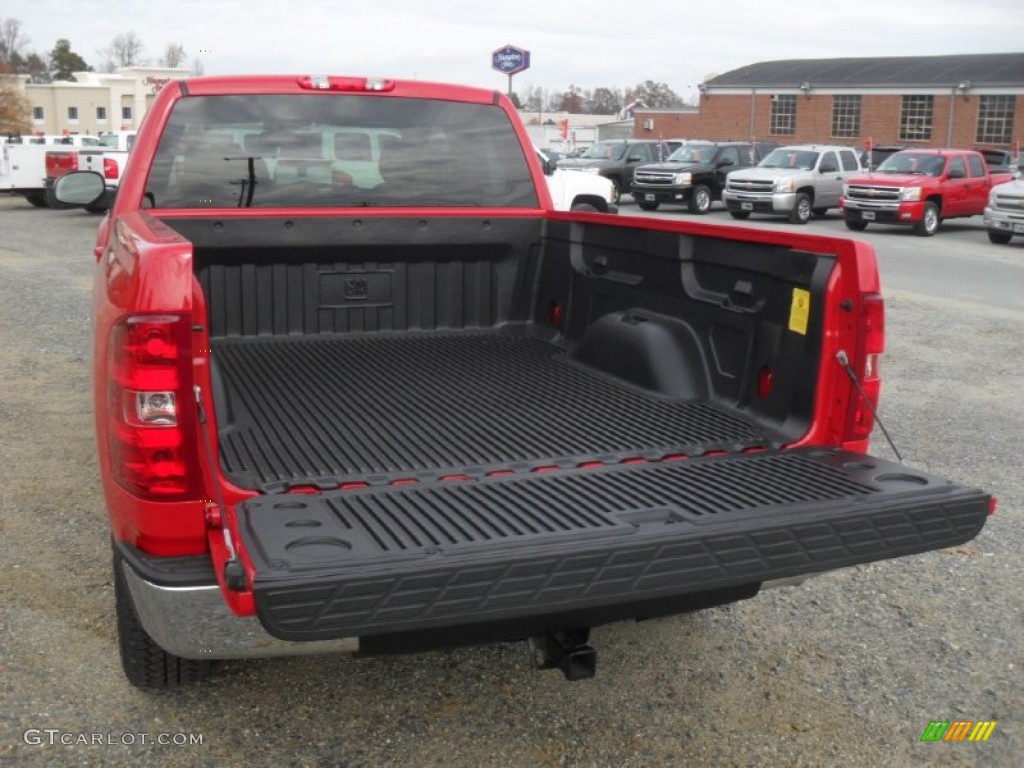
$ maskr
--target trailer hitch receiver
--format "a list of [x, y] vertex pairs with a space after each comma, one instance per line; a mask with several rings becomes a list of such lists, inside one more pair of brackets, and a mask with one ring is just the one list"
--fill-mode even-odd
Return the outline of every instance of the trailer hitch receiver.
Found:
[[587, 644], [590, 628], [562, 630], [537, 637], [530, 638], [529, 643], [534, 664], [537, 669], [561, 669], [567, 680], [574, 681], [593, 678], [596, 672], [596, 651]]

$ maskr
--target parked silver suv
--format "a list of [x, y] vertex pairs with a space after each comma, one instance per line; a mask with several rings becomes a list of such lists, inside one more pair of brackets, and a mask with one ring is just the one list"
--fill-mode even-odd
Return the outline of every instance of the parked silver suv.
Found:
[[805, 224], [813, 214], [822, 215], [830, 208], [838, 207], [844, 179], [863, 170], [857, 151], [847, 146], [810, 144], [781, 147], [774, 150], [755, 167], [734, 171], [728, 174], [722, 198], [733, 218], [746, 219], [753, 213], [786, 215], [792, 223]]

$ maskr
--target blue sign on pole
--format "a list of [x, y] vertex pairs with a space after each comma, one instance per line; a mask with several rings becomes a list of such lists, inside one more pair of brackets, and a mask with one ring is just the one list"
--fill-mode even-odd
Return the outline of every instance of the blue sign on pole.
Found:
[[510, 76], [530, 68], [530, 51], [510, 45], [506, 45], [492, 52], [492, 68]]

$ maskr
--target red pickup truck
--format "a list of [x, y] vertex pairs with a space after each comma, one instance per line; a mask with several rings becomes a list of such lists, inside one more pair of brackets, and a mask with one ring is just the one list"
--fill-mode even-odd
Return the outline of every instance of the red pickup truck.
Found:
[[844, 185], [840, 206], [847, 228], [861, 232], [871, 223], [912, 225], [915, 233], [921, 236], [933, 236], [938, 230], [942, 220], [983, 214], [992, 186], [1012, 179], [1010, 174], [991, 174], [981, 153], [970, 150], [942, 149], [911, 149], [891, 154], [873, 173], [849, 179]]
[[[513, 639], [531, 640], [538, 660], [574, 679], [594, 674], [588, 628], [612, 621], [652, 617], [748, 599], [765, 587], [832, 569], [964, 543], [980, 531], [992, 506], [989, 494], [867, 455], [884, 341], [883, 307], [875, 258], [869, 246], [849, 239], [553, 210], [541, 166], [512, 104], [500, 93], [453, 85], [347, 77], [200, 77], [168, 84], [157, 94], [96, 244], [94, 378], [99, 465], [111, 524], [121, 654], [127, 677], [140, 687], [167, 687], [205, 677], [214, 659], [350, 650], [386, 653]], [[101, 175], [78, 171], [58, 179], [57, 194], [65, 203], [92, 204], [105, 190]]]

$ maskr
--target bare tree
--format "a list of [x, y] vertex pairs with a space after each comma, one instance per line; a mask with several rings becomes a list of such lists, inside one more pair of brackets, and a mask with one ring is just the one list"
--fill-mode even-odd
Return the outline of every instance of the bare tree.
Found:
[[647, 80], [642, 83], [638, 83], [632, 90], [632, 97], [641, 101], [648, 107], [653, 108], [675, 108], [683, 105], [683, 100], [665, 83]]
[[142, 54], [144, 47], [140, 38], [133, 32], [118, 34], [109, 45], [98, 52], [101, 58], [101, 70], [107, 72], [113, 72], [117, 69], [123, 67], [137, 66], [143, 64]]
[[31, 129], [30, 115], [31, 111], [31, 106], [16, 78], [13, 74], [11, 66], [4, 61], [0, 66], [0, 133], [9, 134], [28, 133]]
[[16, 19], [0, 19], [0, 61], [5, 63], [20, 60], [21, 53], [30, 40], [21, 32], [21, 22]]
[[602, 114], [613, 115], [618, 113], [622, 109], [623, 103], [620, 89], [606, 87], [597, 87], [587, 100], [586, 107], [586, 111], [591, 114]]
[[182, 44], [176, 43], [170, 43], [166, 46], [162, 62], [163, 66], [171, 68], [181, 67], [186, 57], [185, 47]]

